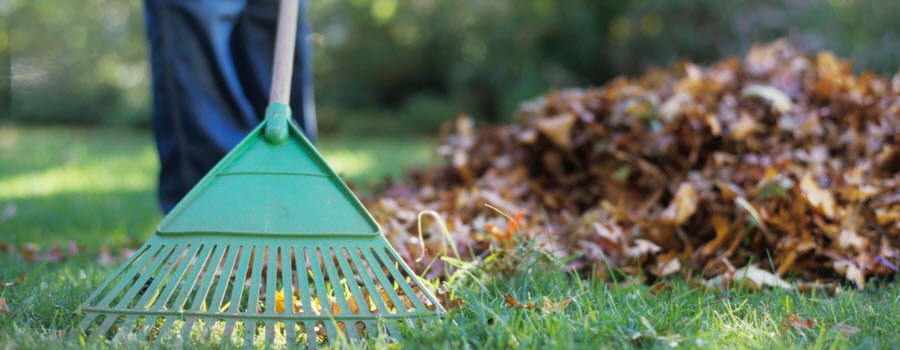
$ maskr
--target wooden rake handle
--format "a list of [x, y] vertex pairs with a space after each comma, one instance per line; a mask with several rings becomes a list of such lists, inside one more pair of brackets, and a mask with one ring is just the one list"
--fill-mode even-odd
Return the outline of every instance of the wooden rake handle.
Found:
[[291, 87], [291, 79], [293, 71], [293, 67], [297, 30], [297, 24], [299, 8], [299, 0], [282, 0], [280, 4], [276, 36], [273, 67], [273, 75], [269, 102], [273, 103], [277, 102], [287, 104], [289, 103]]
[[265, 140], [272, 145], [282, 144], [289, 139], [289, 125], [291, 117], [291, 111], [289, 105], [295, 48], [299, 7], [299, 0], [280, 0], [274, 55], [273, 72], [269, 103], [265, 115], [266, 125], [264, 135]]

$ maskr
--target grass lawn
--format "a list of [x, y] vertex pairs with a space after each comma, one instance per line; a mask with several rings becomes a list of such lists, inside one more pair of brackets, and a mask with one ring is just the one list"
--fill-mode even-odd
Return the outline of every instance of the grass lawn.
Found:
[[[414, 327], [401, 327], [405, 337], [399, 343], [375, 337], [365, 346], [402, 346], [408, 348], [672, 348], [900, 348], [900, 283], [870, 284], [864, 293], [846, 288], [836, 296], [783, 290], [763, 292], [732, 291], [721, 293], [706, 292], [674, 279], [660, 290], [625, 281], [615, 284], [580, 278], [560, 271], [555, 262], [522, 245], [513, 253], [479, 265], [462, 263], [450, 287], [461, 300], [461, 307], [451, 311], [445, 319]], [[0, 126], [0, 286], [0, 294], [10, 311], [0, 308], [0, 348], [54, 348], [151, 347], [145, 341], [126, 338], [111, 341], [82, 335], [78, 329], [80, 303], [120, 264], [119, 253], [139, 247], [152, 233], [161, 216], [156, 206], [154, 191], [157, 164], [150, 134], [129, 130]], [[324, 155], [335, 168], [362, 188], [386, 175], [398, 175], [405, 164], [427, 163], [434, 140], [375, 138], [322, 139], [320, 146]], [[218, 344], [184, 344], [188, 347], [214, 347]], [[13, 286], [4, 286], [24, 275], [24, 280]], [[33, 262], [26, 262], [30, 250], [35, 250]]]

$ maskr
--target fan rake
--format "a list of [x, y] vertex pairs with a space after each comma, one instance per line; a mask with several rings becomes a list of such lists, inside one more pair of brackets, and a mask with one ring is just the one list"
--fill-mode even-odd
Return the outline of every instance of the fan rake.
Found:
[[292, 122], [288, 102], [298, 0], [282, 0], [279, 16], [271, 96], [264, 120], [199, 181], [162, 221], [153, 236], [82, 304], [82, 328], [111, 338], [121, 334], [138, 334], [149, 339], [216, 340], [230, 345], [245, 346], [283, 342], [290, 347], [314, 347], [346, 337], [350, 342], [376, 333], [399, 337], [396, 321], [412, 322], [446, 313], [432, 294], [388, 244], [370, 214]]

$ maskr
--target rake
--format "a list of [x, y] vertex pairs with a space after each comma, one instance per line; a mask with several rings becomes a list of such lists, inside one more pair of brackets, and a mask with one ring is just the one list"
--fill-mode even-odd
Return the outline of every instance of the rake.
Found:
[[434, 296], [388, 244], [371, 215], [292, 122], [288, 102], [298, 7], [297, 0], [283, 0], [280, 5], [271, 96], [265, 119], [233, 149], [163, 218], [154, 235], [82, 304], [82, 329], [110, 338], [130, 334], [162, 341], [169, 339], [215, 341], [239, 347], [282, 342], [289, 347], [314, 347], [343, 338], [352, 342], [377, 333], [399, 338], [397, 322], [409, 323], [446, 314]]

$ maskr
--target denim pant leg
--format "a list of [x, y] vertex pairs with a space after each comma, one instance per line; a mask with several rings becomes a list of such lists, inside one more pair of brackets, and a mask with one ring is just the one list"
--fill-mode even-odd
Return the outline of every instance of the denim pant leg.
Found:
[[[263, 118], [271, 82], [274, 42], [278, 3], [274, 0], [145, 0], [145, 23], [150, 49], [153, 101], [152, 117], [154, 134], [161, 165], [158, 194], [162, 210], [167, 214], [201, 178]], [[313, 142], [316, 134], [311, 78], [310, 46], [307, 37], [309, 26], [305, 19], [306, 0], [301, 0], [301, 11], [291, 97], [294, 121]]]

